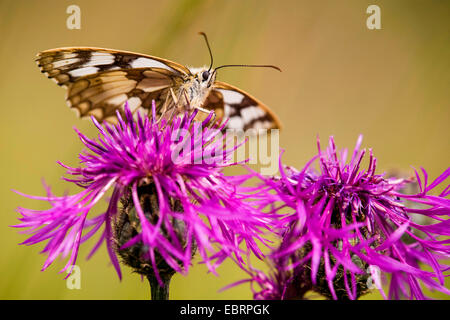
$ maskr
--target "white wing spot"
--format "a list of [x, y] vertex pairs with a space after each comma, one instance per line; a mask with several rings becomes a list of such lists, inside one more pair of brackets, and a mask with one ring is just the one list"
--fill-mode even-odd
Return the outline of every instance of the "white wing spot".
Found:
[[64, 66], [76, 63], [81, 60], [77, 59], [79, 58], [69, 58], [71, 59], [66, 59], [54, 62], [53, 64], [52, 62], [52, 67], [56, 69], [61, 67]]
[[109, 54], [103, 54], [101, 55], [92, 55], [90, 59], [87, 63], [82, 66], [85, 67], [100, 65], [110, 65], [114, 63], [115, 58], [113, 55]]
[[227, 128], [232, 129], [242, 129], [244, 126], [243, 119], [237, 116], [229, 119], [227, 123]]
[[78, 57], [78, 54], [76, 53], [72, 53], [66, 52], [68, 53], [62, 53], [62, 58], [65, 59], [74, 58]]
[[133, 97], [129, 99], [128, 100], [128, 106], [131, 112], [133, 112], [140, 106], [142, 102], [140, 98], [138, 97]]
[[95, 67], [86, 67], [84, 68], [76, 69], [68, 72], [73, 77], [79, 77], [91, 74], [97, 73], [99, 70], [99, 68]]
[[102, 52], [92, 51], [91, 54], [92, 57], [98, 57], [102, 56], [103, 57], [108, 56], [115, 57], [111, 54], [106, 52]]
[[106, 99], [106, 103], [114, 105], [121, 105], [127, 100], [128, 96], [125, 94], [122, 94], [115, 96], [107, 100]]
[[232, 109], [229, 105], [225, 103], [224, 108], [224, 115], [225, 117], [229, 117], [229, 116], [231, 113]]
[[261, 118], [261, 117], [265, 115], [265, 113], [263, 109], [256, 107], [258, 106], [250, 106], [241, 110], [241, 114], [244, 119], [245, 123], [248, 123], [255, 119]]
[[231, 104], [237, 104], [241, 102], [242, 101], [244, 96], [238, 92], [234, 91], [218, 89], [223, 94], [224, 100], [226, 103]]
[[162, 63], [156, 60], [141, 57], [131, 62], [131, 68], [145, 68], [149, 67], [162, 68], [170, 71], [174, 71], [174, 70], [165, 64]]

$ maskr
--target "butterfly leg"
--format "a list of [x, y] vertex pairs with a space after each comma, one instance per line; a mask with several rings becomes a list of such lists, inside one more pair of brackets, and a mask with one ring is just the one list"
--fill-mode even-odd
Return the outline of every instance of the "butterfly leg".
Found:
[[172, 99], [172, 104], [173, 104], [170, 108], [169, 106], [170, 113], [169, 115], [169, 112], [165, 113], [169, 116], [167, 117], [169, 124], [173, 119], [173, 118], [176, 114], [180, 113], [178, 103], [180, 99], [175, 94], [172, 88], [169, 88], [169, 91], [168, 96], [169, 98], [169, 93]]
[[176, 106], [178, 106], [179, 98], [181, 94], [177, 97], [174, 92], [172, 88], [169, 88], [170, 93], [174, 102]]
[[164, 118], [168, 119], [168, 111], [170, 108], [170, 104], [173, 104], [173, 100], [172, 102], [170, 98], [171, 97], [171, 93], [168, 89], [167, 94], [164, 103], [160, 110], [159, 115], [157, 122], [158, 123]]

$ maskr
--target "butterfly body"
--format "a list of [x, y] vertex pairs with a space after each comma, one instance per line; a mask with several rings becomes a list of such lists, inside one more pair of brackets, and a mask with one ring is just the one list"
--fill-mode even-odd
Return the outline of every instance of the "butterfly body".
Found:
[[260, 128], [268, 129], [280, 127], [280, 122], [274, 113], [258, 100], [247, 93], [233, 86], [216, 80], [217, 70], [206, 67], [189, 68], [166, 59], [131, 52], [100, 48], [84, 47], [69, 47], [44, 51], [38, 54], [37, 62], [42, 72], [59, 85], [67, 89], [66, 101], [70, 107], [76, 109], [81, 117], [93, 116], [100, 121], [116, 122], [116, 110], [122, 110], [126, 102], [132, 111], [151, 114], [152, 102], [155, 101], [157, 117], [165, 115], [198, 109], [205, 114], [214, 111], [216, 119], [228, 119], [227, 128], [239, 129]]

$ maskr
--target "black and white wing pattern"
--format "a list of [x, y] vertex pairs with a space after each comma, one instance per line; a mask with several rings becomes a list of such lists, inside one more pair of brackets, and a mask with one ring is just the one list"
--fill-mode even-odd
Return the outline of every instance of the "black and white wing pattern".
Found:
[[157, 110], [161, 111], [164, 104], [170, 97], [170, 89], [180, 84], [185, 76], [190, 74], [189, 69], [174, 62], [156, 57], [130, 52], [99, 48], [81, 47], [71, 47], [48, 50], [39, 53], [36, 60], [42, 72], [59, 85], [67, 88], [66, 100], [69, 106], [79, 111], [80, 117], [94, 115], [97, 120], [115, 122], [116, 110], [122, 110], [124, 104], [127, 100], [130, 108], [133, 112], [139, 108], [147, 112], [151, 109], [151, 101], [155, 100]]
[[218, 119], [228, 119], [227, 126], [228, 129], [244, 130], [251, 129], [281, 129], [281, 123], [277, 116], [264, 104], [246, 92], [227, 83], [216, 81], [211, 92], [204, 103], [203, 107], [210, 110], [214, 110]]

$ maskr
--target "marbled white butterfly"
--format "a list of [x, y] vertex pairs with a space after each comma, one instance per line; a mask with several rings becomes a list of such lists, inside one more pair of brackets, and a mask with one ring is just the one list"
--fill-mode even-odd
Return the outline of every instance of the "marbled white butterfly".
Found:
[[261, 129], [280, 128], [281, 124], [277, 116], [264, 104], [244, 91], [224, 82], [216, 81], [217, 70], [224, 67], [237, 66], [249, 66], [270, 67], [282, 71], [275, 66], [263, 65], [225, 65], [212, 69], [213, 60], [209, 44], [205, 34], [201, 33], [205, 38], [211, 57], [210, 67], [190, 68], [168, 60], [147, 55], [124, 51], [90, 47], [70, 47], [53, 49], [41, 52], [37, 56], [37, 63], [43, 73], [67, 89], [66, 101], [69, 106], [78, 110], [81, 117], [93, 115], [99, 121], [115, 122], [117, 109], [122, 110], [126, 100], [132, 112], [139, 111], [149, 114], [154, 99], [158, 116], [182, 112], [187, 105], [191, 109], [197, 108], [206, 115], [213, 110], [217, 119], [228, 119], [227, 128], [246, 130], [250, 128]]

